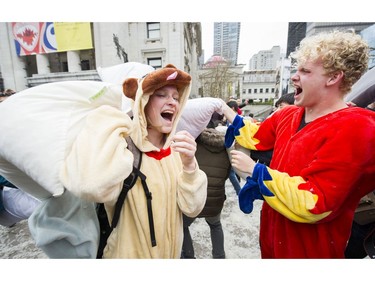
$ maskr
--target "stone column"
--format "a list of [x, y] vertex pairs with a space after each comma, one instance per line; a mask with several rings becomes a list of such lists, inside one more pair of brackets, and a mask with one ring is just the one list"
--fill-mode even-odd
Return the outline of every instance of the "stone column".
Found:
[[67, 51], [68, 73], [69, 72], [79, 72], [81, 71], [81, 67], [80, 62], [81, 64], [79, 53], [79, 51]]
[[50, 73], [50, 67], [48, 57], [48, 55], [44, 54], [36, 54], [36, 59], [38, 74], [46, 74]]

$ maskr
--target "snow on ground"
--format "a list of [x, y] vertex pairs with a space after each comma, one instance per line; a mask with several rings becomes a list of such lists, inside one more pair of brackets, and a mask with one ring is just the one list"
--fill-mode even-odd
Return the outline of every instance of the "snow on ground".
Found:
[[[261, 201], [256, 201], [254, 205], [254, 211], [250, 214], [245, 214], [239, 209], [237, 196], [232, 185], [228, 180], [226, 186], [227, 199], [222, 212], [222, 222], [224, 233], [226, 255], [227, 259], [256, 259], [260, 257], [258, 238], [259, 230], [259, 220]], [[28, 228], [27, 221], [23, 221], [10, 228], [0, 226], [0, 259], [44, 259], [48, 257], [40, 250], [36, 247], [34, 242], [30, 235]], [[211, 244], [209, 227], [203, 218], [196, 220], [190, 227], [191, 234], [193, 239], [196, 256], [197, 259], [211, 259]]]
[[[226, 191], [227, 199], [225, 202], [222, 213], [221, 221], [223, 226], [226, 256], [227, 259], [246, 258], [260, 258], [260, 252], [258, 240], [259, 236], [259, 228], [260, 210], [262, 202], [258, 200], [254, 202], [254, 208], [252, 214], [245, 214], [239, 209], [238, 198], [231, 184], [228, 179], [226, 186]], [[204, 218], [199, 218], [190, 226], [190, 230], [197, 259], [201, 259], [212, 258], [211, 251], [211, 244], [209, 227]]]
[[271, 280], [278, 280], [282, 276], [288, 277], [289, 280], [301, 280], [301, 276], [306, 281], [328, 278], [327, 274], [331, 276], [340, 276], [340, 280], [357, 280], [362, 273], [363, 279], [368, 278], [373, 264], [371, 259], [353, 260], [288, 260], [261, 260], [258, 239], [260, 210], [262, 202], [258, 200], [254, 202], [254, 208], [252, 214], [245, 214], [239, 209], [237, 196], [231, 184], [227, 180], [226, 189], [227, 198], [222, 213], [222, 220], [225, 242], [226, 260], [217, 260], [211, 259], [211, 245], [209, 228], [204, 219], [197, 219], [190, 227], [195, 247], [196, 259], [176, 260], [114, 260], [106, 262], [102, 260], [66, 260], [62, 261], [49, 259], [41, 250], [36, 247], [28, 231], [27, 221], [23, 221], [10, 228], [0, 226], [0, 264], [3, 276], [16, 276], [21, 280], [30, 280], [30, 272], [37, 272], [37, 281], [64, 280], [70, 279], [75, 280], [80, 277], [85, 280], [102, 280], [115, 277], [117, 279], [125, 275], [138, 276], [145, 280], [150, 278], [160, 280], [190, 280], [232, 280], [265, 276]]

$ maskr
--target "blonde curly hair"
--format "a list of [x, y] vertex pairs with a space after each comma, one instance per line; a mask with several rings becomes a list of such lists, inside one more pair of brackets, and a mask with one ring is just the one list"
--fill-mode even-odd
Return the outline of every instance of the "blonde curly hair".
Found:
[[291, 53], [292, 62], [294, 66], [303, 64], [307, 61], [317, 61], [319, 58], [322, 62], [327, 75], [333, 74], [338, 71], [343, 71], [344, 75], [340, 88], [344, 94], [348, 93], [351, 89], [352, 85], [367, 71], [369, 56], [369, 46], [363, 39], [352, 30], [344, 31], [335, 30], [335, 31], [317, 34], [304, 38], [300, 43], [295, 52]]

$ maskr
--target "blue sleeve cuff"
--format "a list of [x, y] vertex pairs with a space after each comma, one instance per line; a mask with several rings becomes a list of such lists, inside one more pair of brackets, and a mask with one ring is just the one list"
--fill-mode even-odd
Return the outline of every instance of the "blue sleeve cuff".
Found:
[[274, 195], [267, 187], [264, 183], [265, 180], [272, 180], [272, 178], [268, 171], [267, 166], [263, 164], [257, 163], [254, 168], [252, 177], [257, 183], [259, 187], [261, 194], [269, 197]]
[[247, 177], [245, 185], [241, 189], [238, 195], [239, 202], [239, 206], [242, 212], [248, 214], [252, 212], [253, 208], [253, 202], [258, 199], [259, 200], [264, 200], [263, 195], [268, 196], [274, 196], [274, 194], [264, 185], [263, 180], [273, 180], [269, 173], [267, 169], [266, 165], [258, 163], [254, 166], [253, 177]]
[[236, 136], [240, 135], [239, 129], [241, 128], [245, 125], [243, 121], [243, 119], [240, 115], [236, 115], [235, 119], [234, 119], [232, 124], [228, 126], [228, 128], [225, 135], [225, 147], [227, 148], [231, 147], [235, 139], [235, 135]]

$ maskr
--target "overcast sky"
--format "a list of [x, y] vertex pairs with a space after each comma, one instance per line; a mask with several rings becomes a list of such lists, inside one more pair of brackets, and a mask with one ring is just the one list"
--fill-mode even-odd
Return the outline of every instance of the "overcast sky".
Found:
[[[281, 53], [286, 53], [288, 30], [288, 22], [241, 22], [238, 60], [238, 64], [248, 64], [252, 56], [262, 50], [268, 50], [275, 46], [281, 46]], [[202, 26], [202, 43], [205, 54], [205, 62], [213, 55], [213, 34], [214, 22], [201, 22]]]

